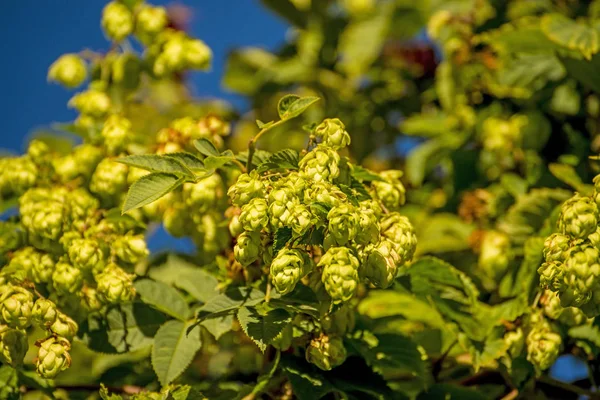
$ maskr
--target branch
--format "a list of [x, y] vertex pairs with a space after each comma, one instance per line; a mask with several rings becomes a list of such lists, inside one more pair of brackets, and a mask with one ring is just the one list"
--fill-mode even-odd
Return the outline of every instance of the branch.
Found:
[[280, 120], [273, 123], [262, 129], [249, 141], [248, 150], [248, 156], [246, 166], [247, 173], [252, 170], [252, 159], [255, 152], [255, 146], [258, 139], [268, 131], [273, 128], [287, 121], [288, 120]]

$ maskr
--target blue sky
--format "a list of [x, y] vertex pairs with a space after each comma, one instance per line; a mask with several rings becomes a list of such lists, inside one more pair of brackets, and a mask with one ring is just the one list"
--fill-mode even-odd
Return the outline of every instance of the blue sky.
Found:
[[[66, 122], [74, 119], [76, 115], [74, 111], [67, 108], [66, 103], [73, 93], [57, 85], [47, 83], [46, 76], [48, 66], [63, 53], [79, 51], [86, 48], [94, 50], [105, 50], [108, 46], [100, 28], [100, 12], [107, 1], [101, 0], [22, 0], [5, 2], [0, 13], [0, 34], [3, 39], [3, 59], [0, 63], [0, 75], [1, 79], [0, 102], [3, 118], [0, 148], [21, 152], [25, 147], [27, 134], [35, 128], [55, 122]], [[287, 25], [261, 6], [258, 0], [181, 0], [176, 3], [188, 6], [193, 12], [193, 19], [190, 25], [192, 35], [204, 40], [214, 51], [213, 69], [208, 73], [195, 73], [190, 77], [194, 93], [199, 96], [224, 98], [239, 107], [244, 107], [243, 99], [223, 90], [220, 83], [227, 53], [233, 48], [252, 45], [273, 49], [284, 41]], [[161, 5], [174, 4], [173, 1], [155, 0], [148, 3]]]

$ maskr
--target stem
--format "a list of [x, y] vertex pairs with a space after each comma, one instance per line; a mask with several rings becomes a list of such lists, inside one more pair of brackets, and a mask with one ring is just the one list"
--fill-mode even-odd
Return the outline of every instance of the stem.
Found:
[[248, 157], [246, 167], [247, 172], [250, 172], [252, 169], [252, 159], [254, 155], [255, 151], [255, 147], [256, 143], [261, 136], [268, 131], [273, 128], [283, 123], [288, 120], [279, 120], [268, 126], [262, 129], [249, 141], [248, 150]]
[[589, 361], [586, 361], [586, 364], [589, 376], [589, 379], [593, 389], [596, 390], [597, 390], [597, 384], [594, 375], [594, 371], [592, 366]]
[[548, 376], [540, 376], [537, 381], [551, 386], [575, 393], [576, 394], [589, 397], [591, 399], [600, 399], [600, 393], [595, 393], [591, 391], [581, 388], [577, 386], [556, 380]]
[[240, 168], [240, 170], [244, 173], [245, 173], [247, 169], [246, 168], [240, 161], [234, 158], [231, 161]]
[[270, 279], [267, 283], [265, 297], [265, 302], [267, 303], [271, 302], [270, 301], [271, 290], [272, 288], [271, 284]]

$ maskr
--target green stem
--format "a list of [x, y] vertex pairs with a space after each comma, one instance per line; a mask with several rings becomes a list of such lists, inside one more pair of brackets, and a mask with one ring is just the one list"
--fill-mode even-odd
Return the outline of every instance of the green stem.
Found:
[[591, 399], [600, 399], [600, 393], [595, 393], [577, 386], [556, 380], [547, 376], [541, 376], [536, 380], [546, 384], [552, 386], [568, 391], [572, 392], [576, 394], [589, 397]]
[[247, 172], [251, 172], [252, 168], [252, 161], [256, 148], [256, 143], [261, 136], [271, 129], [287, 121], [288, 120], [279, 120], [266, 127], [262, 129], [249, 141], [248, 150], [248, 157], [246, 167]]

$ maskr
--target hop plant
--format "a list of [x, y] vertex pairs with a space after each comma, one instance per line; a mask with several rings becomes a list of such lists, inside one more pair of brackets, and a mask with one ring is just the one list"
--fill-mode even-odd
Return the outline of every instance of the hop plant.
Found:
[[322, 281], [327, 292], [334, 303], [346, 302], [352, 298], [356, 292], [359, 282], [359, 277], [358, 273], [359, 261], [349, 248], [343, 247], [331, 247], [323, 256], [317, 265], [323, 268], [322, 277]]
[[417, 239], [413, 227], [408, 218], [397, 213], [389, 213], [381, 222], [381, 236], [390, 240], [393, 244], [402, 264], [409, 262], [412, 258], [416, 249]]
[[327, 118], [317, 126], [314, 131], [316, 136], [322, 138], [324, 144], [332, 148], [337, 149], [345, 147], [349, 145], [351, 141], [350, 136], [345, 129], [345, 125], [337, 118]]
[[237, 242], [234, 248], [234, 252], [235, 258], [242, 266], [247, 266], [251, 264], [256, 261], [259, 257], [261, 248], [261, 243], [260, 234], [253, 232], [244, 232], [237, 238]]
[[598, 208], [594, 201], [588, 197], [584, 197], [576, 195], [565, 202], [561, 208], [561, 212], [559, 217], [558, 224], [559, 229], [564, 235], [568, 235], [575, 238], [584, 239], [591, 234], [596, 231], [598, 223]]
[[130, 132], [131, 128], [131, 122], [125, 118], [115, 114], [108, 117], [104, 124], [101, 133], [105, 143], [106, 148], [109, 154], [116, 155], [123, 151], [129, 140], [131, 139], [132, 133]]
[[316, 182], [323, 181], [331, 181], [339, 176], [340, 172], [339, 166], [340, 160], [338, 153], [329, 147], [320, 144], [316, 149], [306, 154], [299, 162], [300, 174], [301, 177], [312, 180]]
[[310, 271], [306, 264], [311, 264], [306, 262], [307, 257], [299, 249], [282, 249], [273, 259], [270, 266], [270, 273], [271, 279], [277, 291], [284, 295], [291, 292], [296, 286], [300, 279]]
[[399, 268], [402, 264], [401, 259], [395, 249], [395, 245], [388, 239], [385, 239], [372, 248], [372, 249], [368, 254], [362, 273], [371, 283], [377, 287], [385, 288], [391, 285], [397, 274]]
[[306, 357], [307, 361], [315, 365], [319, 368], [326, 371], [330, 370], [337, 366], [341, 365], [345, 360], [347, 356], [347, 352], [344, 346], [343, 341], [340, 337], [334, 336], [322, 335], [312, 340], [306, 350]]
[[65, 338], [69, 340], [73, 338], [77, 334], [78, 326], [76, 322], [68, 316], [62, 312], [58, 312], [54, 321], [49, 327], [51, 331], [57, 335]]
[[97, 290], [98, 295], [106, 304], [114, 304], [125, 303], [131, 301], [135, 295], [135, 290], [133, 286], [133, 279], [132, 275], [128, 274], [121, 268], [115, 264], [109, 264], [102, 273], [96, 276]]
[[57, 318], [59, 312], [56, 307], [55, 303], [47, 299], [42, 298], [38, 298], [35, 302], [32, 311], [32, 318], [35, 323], [40, 326], [46, 327], [48, 328], [53, 325]]
[[105, 92], [94, 89], [89, 89], [89, 90], [76, 94], [69, 102], [69, 106], [74, 108], [84, 115], [94, 118], [100, 118], [105, 116], [110, 111], [111, 105], [111, 99]]
[[31, 322], [32, 311], [34, 304], [32, 293], [25, 289], [17, 286], [9, 285], [0, 286], [0, 314], [5, 323], [10, 327], [15, 328], [25, 328], [29, 326]]
[[52, 283], [54, 288], [58, 293], [65, 294], [73, 294], [80, 290], [83, 284], [83, 278], [81, 270], [75, 267], [64, 260], [58, 262], [52, 275]]
[[268, 204], [266, 200], [261, 198], [254, 198], [242, 207], [239, 217], [239, 222], [244, 230], [249, 231], [259, 231], [267, 226], [269, 222], [268, 208]]
[[571, 246], [572, 241], [570, 237], [559, 233], [553, 233], [545, 240], [544, 247], [544, 257], [547, 262], [551, 262], [555, 261], [560, 263], [565, 262], [568, 256], [568, 252]]
[[138, 37], [144, 41], [148, 41], [165, 29], [168, 23], [168, 17], [166, 9], [163, 7], [158, 7], [147, 5], [143, 5], [143, 7], [137, 12], [135, 24], [135, 32]]
[[355, 238], [358, 232], [360, 224], [360, 217], [355, 208], [347, 203], [333, 208], [328, 213], [327, 218], [329, 222], [328, 227], [328, 232], [332, 239], [332, 241], [335, 245], [342, 246]]
[[228, 196], [230, 197], [233, 204], [238, 206], [242, 206], [250, 202], [251, 199], [256, 198], [261, 198], [265, 196], [265, 192], [264, 187], [256, 171], [253, 171], [249, 174], [243, 174], [239, 176], [235, 184], [230, 187], [228, 191]]
[[394, 170], [390, 170], [379, 173], [383, 181], [377, 181], [373, 182], [373, 187], [376, 197], [383, 203], [385, 207], [392, 211], [397, 209], [405, 203], [405, 189], [400, 180], [403, 174], [402, 171]]
[[115, 41], [120, 41], [133, 32], [134, 26], [134, 20], [133, 15], [129, 9], [124, 4], [114, 1], [107, 4], [103, 10], [101, 24], [107, 37]]
[[143, 235], [125, 235], [117, 238], [112, 247], [112, 249], [117, 258], [126, 263], [135, 264], [149, 254], [146, 243], [144, 239]]
[[29, 347], [26, 333], [19, 329], [15, 329], [5, 325], [0, 325], [0, 360], [5, 363], [14, 367], [18, 367], [22, 364]]
[[87, 76], [87, 68], [83, 59], [79, 56], [75, 54], [66, 54], [59, 57], [50, 67], [48, 73], [48, 79], [61, 84], [69, 88], [74, 88], [80, 86], [85, 80]]
[[88, 238], [77, 238], [71, 242], [68, 248], [68, 252], [69, 258], [73, 265], [79, 269], [95, 272], [100, 272], [106, 263], [107, 259], [106, 253], [105, 251], [98, 241]]
[[70, 343], [66, 338], [52, 336], [35, 343], [39, 348], [38, 355], [36, 361], [36, 369], [39, 375], [47, 379], [53, 379], [61, 372], [70, 367], [71, 359], [69, 352], [70, 348]]
[[103, 159], [98, 165], [92, 176], [90, 184], [90, 191], [105, 200], [112, 199], [116, 196], [121, 194], [126, 190], [127, 184], [127, 180], [128, 166], [115, 162], [110, 159]]

